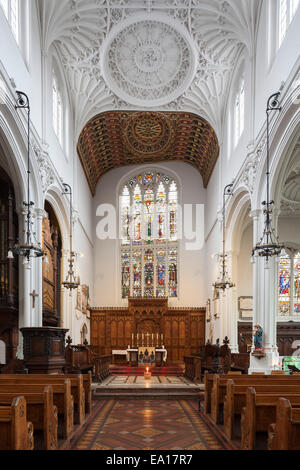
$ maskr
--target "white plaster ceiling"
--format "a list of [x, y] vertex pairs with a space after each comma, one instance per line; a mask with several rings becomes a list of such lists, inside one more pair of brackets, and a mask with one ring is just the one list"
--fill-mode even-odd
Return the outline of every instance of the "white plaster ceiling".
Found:
[[289, 216], [293, 215], [299, 217], [300, 215], [300, 168], [298, 164], [290, 173], [285, 183], [283, 190], [281, 201], [281, 207], [280, 216]]
[[224, 112], [233, 70], [243, 47], [251, 55], [253, 51], [261, 0], [43, 0], [38, 0], [41, 20], [42, 37], [44, 53], [49, 54], [51, 46], [55, 47], [62, 61], [74, 106], [76, 134], [78, 135], [88, 120], [98, 113], [110, 110], [122, 110], [147, 109], [194, 112], [208, 120], [220, 137]]

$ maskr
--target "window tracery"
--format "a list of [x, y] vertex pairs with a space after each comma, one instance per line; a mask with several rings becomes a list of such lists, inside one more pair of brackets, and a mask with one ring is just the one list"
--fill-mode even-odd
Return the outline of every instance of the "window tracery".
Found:
[[139, 173], [122, 187], [120, 199], [121, 234], [121, 286], [122, 298], [133, 297], [178, 297], [177, 279], [178, 261], [177, 230], [178, 189], [176, 181], [171, 177], [156, 171], [152, 170]]

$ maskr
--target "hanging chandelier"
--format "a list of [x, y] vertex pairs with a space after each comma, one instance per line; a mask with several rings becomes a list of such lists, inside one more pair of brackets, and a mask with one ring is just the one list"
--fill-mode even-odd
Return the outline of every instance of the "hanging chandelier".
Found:
[[72, 228], [73, 224], [72, 207], [72, 190], [69, 184], [63, 183], [64, 189], [64, 194], [68, 194], [70, 197], [70, 258], [68, 259], [69, 265], [69, 267], [66, 279], [62, 284], [63, 286], [71, 291], [78, 288], [80, 284], [79, 277], [76, 277], [74, 271], [74, 263], [75, 253], [73, 252], [72, 241]]
[[272, 226], [272, 221], [271, 216], [274, 203], [273, 199], [270, 202], [270, 184], [269, 151], [269, 113], [272, 111], [281, 111], [278, 99], [281, 92], [277, 92], [269, 97], [267, 104], [266, 115], [267, 113], [267, 170], [266, 174], [267, 178], [267, 200], [262, 202], [264, 209], [265, 220], [263, 233], [259, 243], [256, 244], [252, 251], [252, 257], [256, 254], [261, 257], [265, 257], [267, 264], [270, 257], [279, 255], [284, 247], [283, 245], [279, 243], [279, 239], [275, 232], [274, 228]]
[[219, 278], [213, 285], [216, 289], [222, 289], [224, 292], [226, 288], [227, 289], [234, 287], [234, 285], [230, 279], [226, 268], [227, 256], [225, 252], [225, 231], [226, 227], [225, 220], [225, 197], [231, 195], [232, 195], [232, 189], [233, 183], [231, 183], [224, 188], [223, 197], [223, 248], [222, 255], [218, 256], [221, 260], [221, 272]]
[[27, 147], [28, 157], [27, 180], [27, 201], [23, 202], [25, 208], [24, 213], [26, 216], [26, 229], [24, 230], [25, 238], [25, 244], [15, 244], [8, 252], [8, 259], [13, 259], [15, 254], [19, 256], [23, 256], [29, 263], [29, 259], [44, 256], [44, 252], [41, 247], [40, 243], [37, 242], [36, 237], [36, 233], [32, 231], [33, 222], [32, 219], [32, 209], [34, 205], [34, 202], [30, 201], [30, 135], [30, 105], [28, 96], [24, 93], [20, 91], [16, 91], [17, 95], [18, 95], [16, 109], [27, 109], [27, 123], [28, 127], [27, 131], [28, 137]]

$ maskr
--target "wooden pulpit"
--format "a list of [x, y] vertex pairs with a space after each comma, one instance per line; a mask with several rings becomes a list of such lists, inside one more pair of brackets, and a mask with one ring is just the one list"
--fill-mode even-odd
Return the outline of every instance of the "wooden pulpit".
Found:
[[53, 374], [63, 373], [65, 366], [65, 335], [70, 330], [56, 327], [25, 327], [27, 328], [20, 328], [23, 335], [23, 349], [25, 366], [28, 370], [28, 373]]

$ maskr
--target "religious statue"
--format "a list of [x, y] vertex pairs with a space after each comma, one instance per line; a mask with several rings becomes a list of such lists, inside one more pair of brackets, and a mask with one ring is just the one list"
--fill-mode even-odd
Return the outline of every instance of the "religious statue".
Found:
[[255, 350], [263, 352], [262, 347], [262, 341], [263, 329], [260, 324], [256, 324], [253, 329], [254, 341]]

